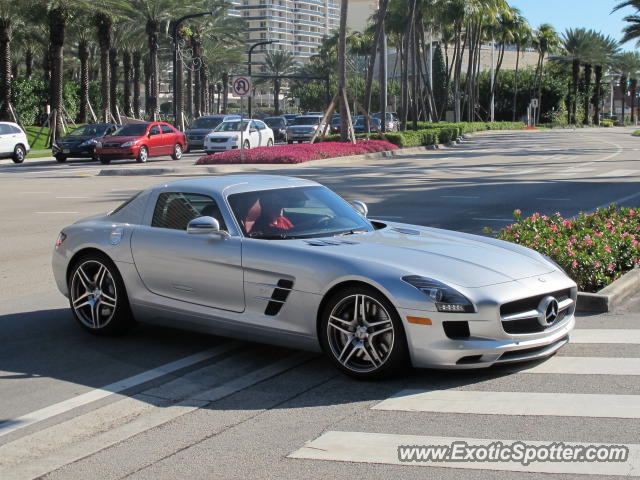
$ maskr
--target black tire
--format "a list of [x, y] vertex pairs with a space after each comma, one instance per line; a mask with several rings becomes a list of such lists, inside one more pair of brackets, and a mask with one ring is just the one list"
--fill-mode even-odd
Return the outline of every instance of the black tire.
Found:
[[[119, 335], [131, 329], [136, 323], [131, 311], [125, 286], [121, 276], [116, 266], [106, 255], [98, 253], [90, 253], [76, 259], [71, 267], [68, 279], [69, 297], [70, 308], [75, 319], [85, 330], [93, 334], [102, 336]], [[92, 295], [85, 296], [91, 289], [99, 291], [97, 298]], [[101, 267], [105, 269], [108, 274], [103, 274], [100, 281], [96, 278], [100, 275]], [[115, 308], [111, 308], [111, 302], [115, 304]], [[79, 268], [84, 272], [84, 276], [80, 273]], [[90, 304], [89, 299], [95, 303]], [[87, 309], [91, 312], [89, 317]], [[103, 321], [99, 320], [104, 316]], [[83, 302], [88, 304], [83, 306]]]
[[288, 145], [289, 144], [293, 144], [294, 143], [293, 140], [287, 140]]
[[15, 146], [13, 156], [12, 154], [12, 159], [14, 163], [18, 164], [23, 163], [26, 157], [26, 151], [25, 147], [21, 144]]
[[209, 151], [205, 151], [206, 156], [207, 155], [211, 155], [215, 153], [216, 152]]
[[106, 165], [110, 164], [111, 160], [107, 158], [102, 157], [98, 159], [102, 164]]
[[182, 146], [179, 144], [175, 144], [174, 147], [173, 152], [170, 157], [174, 160], [180, 160], [182, 157], [183, 153]]
[[146, 163], [148, 159], [148, 151], [146, 146], [142, 146], [139, 148], [139, 152], [135, 160], [139, 163]]
[[270, 138], [267, 143], [267, 147], [271, 147], [273, 146], [273, 142]]
[[190, 153], [191, 153], [191, 147], [190, 149], [189, 145], [187, 145], [186, 148], [183, 153], [187, 154]]
[[244, 143], [244, 149], [249, 149], [251, 148], [250, 143], [248, 140], [245, 140]]
[[57, 162], [62, 163], [66, 162], [67, 158], [67, 156], [62, 154], [56, 154], [55, 157]]
[[[384, 378], [391, 376], [408, 364], [408, 349], [403, 325], [395, 308], [386, 297], [374, 289], [364, 286], [353, 286], [335, 293], [327, 300], [321, 313], [318, 333], [321, 345], [325, 353], [339, 370], [352, 377], [361, 380]], [[367, 298], [371, 302], [363, 304], [370, 310], [364, 315], [375, 316], [376, 327], [370, 327], [358, 323], [358, 319], [348, 319], [349, 315], [353, 316], [353, 298]], [[341, 322], [334, 321], [330, 329], [329, 321], [332, 314], [345, 319]], [[335, 328], [335, 324], [350, 331], [351, 337]], [[358, 334], [366, 335], [367, 339], [356, 338]], [[369, 334], [385, 330], [375, 335], [375, 340]], [[366, 352], [372, 347], [372, 355]], [[376, 355], [376, 361], [371, 360]], [[339, 358], [346, 359], [341, 362]], [[349, 344], [352, 348], [348, 349]]]

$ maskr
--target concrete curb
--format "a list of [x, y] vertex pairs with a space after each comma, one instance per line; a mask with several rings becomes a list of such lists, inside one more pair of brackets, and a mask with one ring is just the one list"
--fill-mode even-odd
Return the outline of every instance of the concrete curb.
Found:
[[582, 312], [588, 312], [603, 313], [610, 312], [624, 300], [636, 292], [640, 289], [640, 268], [637, 268], [627, 273], [617, 280], [597, 293], [590, 293], [578, 292], [577, 311]]
[[122, 176], [145, 175], [159, 175], [175, 173], [181, 169], [171, 168], [144, 167], [142, 168], [128, 168], [110, 169], [106, 169], [100, 170], [97, 176]]

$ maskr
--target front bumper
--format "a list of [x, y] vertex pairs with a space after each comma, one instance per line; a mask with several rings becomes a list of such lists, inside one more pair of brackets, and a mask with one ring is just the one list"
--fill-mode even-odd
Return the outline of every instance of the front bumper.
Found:
[[133, 147], [119, 148], [100, 148], [95, 150], [94, 156], [98, 158], [119, 159], [129, 159], [138, 157], [139, 147], [134, 145]]
[[235, 142], [231, 143], [232, 142], [220, 143], [211, 143], [205, 142], [203, 149], [207, 152], [222, 152], [231, 150], [235, 150], [239, 149], [239, 145]]
[[61, 154], [71, 158], [93, 158], [95, 155], [95, 145], [88, 146], [82, 147], [78, 146], [74, 146], [54, 145], [52, 149], [53, 156]]
[[187, 141], [188, 148], [191, 150], [200, 149], [204, 149], [204, 139], [194, 139], [188, 138]]

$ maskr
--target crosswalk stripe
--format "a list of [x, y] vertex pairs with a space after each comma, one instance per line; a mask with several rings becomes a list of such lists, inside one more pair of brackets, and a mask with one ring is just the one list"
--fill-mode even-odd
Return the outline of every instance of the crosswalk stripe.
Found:
[[[398, 458], [399, 446], [431, 446], [450, 445], [454, 442], [465, 442], [469, 445], [487, 447], [493, 443], [500, 442], [504, 445], [514, 444], [514, 440], [457, 438], [356, 432], [329, 431], [287, 456], [296, 459], [323, 460], [381, 464], [423, 466], [478, 470], [511, 471], [556, 474], [573, 474], [629, 476], [640, 474], [640, 444], [615, 445], [628, 448], [629, 454], [626, 462], [566, 462], [562, 461], [534, 462], [524, 466], [521, 462], [492, 461], [479, 462], [443, 461], [416, 461], [412, 462], [402, 461]], [[559, 442], [527, 441], [525, 444], [538, 447], [550, 445]], [[562, 442], [566, 446], [580, 446], [587, 448], [587, 444], [571, 442]]]
[[620, 169], [621, 170], [616, 170], [610, 171], [597, 175], [597, 177], [624, 177], [635, 176], [639, 172], [638, 170]]
[[621, 358], [599, 357], [572, 357], [556, 356], [546, 360], [539, 364], [521, 369], [517, 365], [513, 365], [520, 373], [553, 374], [601, 375], [628, 375], [635, 376], [640, 375], [640, 358]]
[[477, 414], [543, 416], [599, 417], [608, 418], [640, 418], [640, 395], [589, 394], [522, 392], [505, 392], [462, 390], [435, 390], [431, 391], [415, 390], [403, 390], [371, 408], [377, 410]]
[[593, 344], [640, 344], [640, 329], [575, 329], [570, 336], [570, 343]]

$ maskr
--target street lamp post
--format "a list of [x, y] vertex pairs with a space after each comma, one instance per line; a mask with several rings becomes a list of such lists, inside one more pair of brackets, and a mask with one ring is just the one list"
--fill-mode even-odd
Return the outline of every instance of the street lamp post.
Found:
[[181, 88], [178, 88], [179, 82], [182, 82], [182, 63], [178, 61], [179, 46], [178, 41], [178, 34], [181, 23], [189, 19], [214, 15], [214, 11], [201, 12], [185, 15], [174, 22], [172, 30], [173, 50], [173, 103], [174, 125], [181, 130], [184, 129], [182, 124], [183, 100], [183, 93]]
[[[251, 79], [252, 71], [252, 53], [255, 48], [259, 46], [264, 45], [275, 43], [275, 40], [269, 40], [256, 43], [251, 46], [248, 51], [248, 75]], [[252, 108], [253, 92], [249, 92], [248, 105], [248, 115], [250, 119], [252, 116]]]

